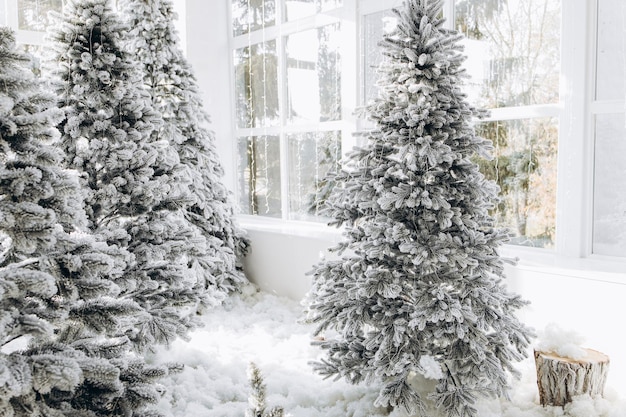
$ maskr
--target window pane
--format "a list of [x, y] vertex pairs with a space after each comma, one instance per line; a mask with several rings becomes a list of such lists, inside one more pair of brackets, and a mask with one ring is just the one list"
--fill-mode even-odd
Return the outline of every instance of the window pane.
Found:
[[276, 0], [232, 0], [232, 18], [233, 32], [234, 36], [245, 34], [265, 27], [274, 25], [276, 17]]
[[280, 167], [280, 142], [278, 136], [252, 136], [238, 138], [238, 185], [239, 201], [241, 209], [244, 214], [253, 214], [272, 217], [281, 217], [281, 190]]
[[341, 119], [341, 67], [339, 47], [340, 43], [340, 25], [338, 23], [319, 28], [301, 32], [286, 37], [287, 75], [288, 107], [288, 119], [290, 123], [330, 121]]
[[556, 203], [556, 160], [558, 129], [558, 120], [553, 118], [487, 122], [477, 126], [478, 134], [492, 141], [495, 149], [493, 161], [478, 161], [485, 176], [499, 184], [501, 191], [501, 201], [495, 210], [494, 215], [498, 224], [510, 228], [514, 235], [510, 243], [520, 245], [540, 247], [552, 247], [554, 242]]
[[63, 0], [18, 0], [18, 28], [22, 30], [45, 31], [48, 21], [47, 15], [49, 11], [61, 11]]
[[243, 128], [261, 127], [275, 125], [279, 122], [277, 63], [276, 41], [272, 40], [267, 42], [255, 44], [250, 46], [235, 50], [234, 54], [235, 72], [235, 91], [237, 126]]
[[40, 45], [18, 44], [18, 48], [25, 52], [30, 59], [30, 66], [31, 70], [36, 77], [41, 77], [41, 57], [43, 52], [44, 46]]
[[285, 7], [286, 19], [287, 21], [294, 20], [313, 15], [318, 13], [323, 12], [342, 6], [344, 0], [285, 0]]
[[343, 0], [321, 0], [320, 11], [322, 12], [334, 9], [343, 5]]
[[313, 220], [320, 214], [320, 210], [333, 185], [325, 180], [325, 175], [329, 172], [336, 171], [339, 167], [339, 161], [341, 157], [341, 132], [312, 132], [288, 135], [289, 163], [289, 196], [290, 218], [297, 220]]
[[377, 70], [382, 60], [382, 54], [378, 44], [383, 39], [383, 35], [391, 33], [397, 24], [397, 16], [390, 10], [386, 10], [381, 12], [365, 15], [363, 19], [363, 60], [364, 74], [363, 99], [362, 104], [366, 104], [369, 101], [377, 97], [377, 90], [376, 83], [378, 79]]
[[598, 7], [597, 74], [597, 85], [596, 98], [599, 100], [624, 99], [626, 92], [625, 84], [626, 80], [626, 59], [625, 55], [626, 47], [626, 36], [624, 4], [624, 0], [599, 0]]
[[457, 0], [455, 4], [455, 28], [467, 37], [464, 54], [468, 57], [465, 64], [470, 79], [465, 90], [473, 104], [487, 108], [554, 103], [558, 103], [560, 48], [560, 0]]
[[596, 116], [595, 168], [594, 183], [594, 216], [593, 239], [593, 254], [619, 256], [623, 257], [626, 253], [626, 181], [624, 181], [626, 174], [626, 122], [624, 114], [604, 114]]

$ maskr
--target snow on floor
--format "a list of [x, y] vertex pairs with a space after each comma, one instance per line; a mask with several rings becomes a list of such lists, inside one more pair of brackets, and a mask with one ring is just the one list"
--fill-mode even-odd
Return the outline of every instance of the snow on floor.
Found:
[[[153, 358], [154, 362], [178, 362], [185, 365], [184, 370], [161, 381], [167, 390], [157, 408], [167, 415], [174, 417], [243, 417], [247, 406], [249, 388], [246, 371], [250, 362], [254, 362], [262, 372], [267, 388], [267, 409], [277, 405], [284, 407], [286, 416], [299, 417], [408, 417], [402, 410], [395, 410], [390, 413], [372, 406], [377, 395], [375, 387], [354, 386], [342, 381], [325, 380], [312, 372], [309, 362], [319, 357], [320, 350], [310, 345], [312, 327], [299, 323], [302, 309], [298, 303], [266, 293], [250, 293], [230, 299], [226, 305], [210, 312], [204, 317], [205, 327], [194, 332], [189, 342], [177, 341], [168, 349], [159, 350]], [[521, 381], [515, 383], [511, 395], [511, 401], [499, 400], [482, 400], [477, 404], [480, 417], [626, 417], [626, 403], [610, 385], [605, 390], [605, 397], [600, 399], [578, 398], [564, 410], [560, 407], [540, 407], [538, 403], [534, 364], [528, 359], [519, 365], [523, 375]], [[434, 410], [429, 410], [432, 417], [440, 415]]]

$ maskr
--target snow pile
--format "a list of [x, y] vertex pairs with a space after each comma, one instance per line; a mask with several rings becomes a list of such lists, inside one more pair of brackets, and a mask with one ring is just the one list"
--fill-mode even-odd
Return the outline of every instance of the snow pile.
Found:
[[429, 355], [425, 355], [421, 357], [420, 356], [419, 365], [423, 372], [423, 376], [428, 379], [435, 379], [435, 380], [443, 378], [444, 376], [443, 372], [440, 365], [435, 358]]
[[[267, 407], [283, 406], [287, 417], [409, 417], [403, 410], [389, 411], [372, 407], [377, 395], [377, 387], [353, 386], [343, 381], [326, 380], [312, 372], [309, 362], [318, 358], [321, 352], [310, 344], [313, 326], [298, 323], [303, 310], [298, 303], [266, 293], [249, 293], [229, 300], [228, 305], [210, 312], [204, 317], [205, 327], [193, 333], [190, 342], [178, 341], [168, 350], [160, 349], [151, 360], [159, 363], [176, 361], [185, 364], [184, 370], [163, 380], [166, 391], [157, 409], [171, 417], [244, 417], [250, 390], [246, 370], [253, 361], [263, 374], [267, 390]], [[626, 403], [610, 388], [605, 389], [605, 398], [595, 399], [580, 397], [563, 409], [559, 407], [541, 407], [538, 402], [534, 362], [530, 358], [519, 365], [523, 375], [521, 380], [514, 383], [510, 401], [502, 400], [481, 400], [477, 405], [479, 417], [626, 417]], [[436, 375], [437, 363], [426, 359], [419, 365]], [[432, 407], [428, 416], [441, 417]]]
[[555, 353], [561, 357], [577, 360], [585, 358], [587, 354], [586, 350], [581, 345], [584, 341], [584, 337], [576, 332], [563, 330], [556, 323], [549, 323], [540, 336], [539, 342], [537, 345], [537, 350], [544, 352], [551, 352]]

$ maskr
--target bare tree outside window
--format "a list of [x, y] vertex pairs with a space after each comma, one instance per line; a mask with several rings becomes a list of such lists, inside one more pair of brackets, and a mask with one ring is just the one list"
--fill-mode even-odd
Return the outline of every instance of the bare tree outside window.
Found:
[[252, 32], [275, 24], [276, 14], [276, 9], [277, 5], [275, 0], [232, 0], [232, 16], [233, 34], [236, 36]]
[[63, 0], [18, 0], [18, 27], [20, 30], [45, 31], [48, 25], [48, 12], [53, 11], [61, 12], [63, 5]]
[[341, 0], [286, 0], [285, 5], [286, 21], [294, 20], [317, 14], [323, 12], [328, 11], [341, 6], [344, 2]]
[[[243, 213], [271, 217], [304, 220], [318, 220], [318, 197], [324, 195], [328, 188], [323, 179], [329, 170], [335, 170], [341, 155], [341, 133], [336, 124], [342, 117], [341, 82], [341, 22], [312, 26], [284, 34], [274, 31], [267, 35], [269, 28], [278, 24], [275, 13], [278, 1], [233, 0], [233, 33], [244, 46], [234, 49], [236, 128], [244, 134], [238, 134], [238, 194]], [[335, 9], [343, 3], [339, 0], [291, 0], [284, 3], [283, 20], [294, 20]]]
[[[473, 104], [488, 109], [555, 104], [559, 101], [560, 43], [560, 0], [465, 0], [456, 2], [455, 27], [467, 37], [465, 44], [468, 57], [466, 68], [470, 77], [467, 90]], [[494, 160], [482, 165], [482, 170], [489, 179], [494, 179], [501, 189], [501, 201], [494, 213], [499, 224], [510, 228], [514, 232], [513, 243], [530, 246], [550, 247], [554, 245], [556, 206], [556, 178], [558, 123], [554, 117], [492, 121], [478, 125], [480, 133], [495, 144]]]

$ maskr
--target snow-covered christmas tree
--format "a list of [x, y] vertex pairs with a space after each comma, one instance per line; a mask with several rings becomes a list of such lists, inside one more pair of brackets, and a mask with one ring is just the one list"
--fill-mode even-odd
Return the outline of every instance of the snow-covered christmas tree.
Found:
[[83, 196], [76, 173], [62, 168], [63, 154], [55, 144], [60, 135], [54, 127], [62, 117], [54, 96], [44, 91], [29, 69], [30, 59], [16, 49], [13, 32], [0, 27], [0, 322], [0, 367], [2, 374], [0, 389], [0, 416], [59, 415], [139, 415], [147, 411], [145, 405], [158, 399], [159, 393], [153, 381], [167, 372], [167, 368], [146, 366], [143, 360], [130, 354], [130, 341], [124, 335], [125, 318], [138, 312], [140, 307], [131, 300], [115, 299], [120, 290], [111, 279], [121, 276], [125, 267], [123, 252], [98, 241], [85, 231], [87, 220], [83, 205]]
[[442, 0], [409, 0], [396, 12], [399, 23], [394, 32], [384, 38], [380, 46], [385, 57], [379, 69], [379, 97], [365, 107], [365, 114], [376, 126], [366, 134], [366, 145], [352, 152], [341, 171], [332, 178], [337, 184], [326, 205], [333, 224], [345, 226], [344, 239], [334, 250], [339, 258], [323, 260], [314, 267], [310, 311], [311, 319], [318, 324], [316, 333], [325, 336], [319, 344], [327, 355], [314, 366], [321, 374], [344, 378], [353, 383], [367, 382], [381, 384], [377, 405], [405, 406], [409, 411], [424, 414], [426, 397], [413, 385], [418, 376], [435, 380], [436, 385], [427, 396], [448, 416], [476, 416], [474, 405], [477, 396], [505, 396], [510, 374], [517, 375], [514, 364], [525, 356], [531, 333], [514, 315], [526, 302], [507, 291], [504, 281], [504, 262], [497, 250], [508, 238], [507, 231], [496, 227], [489, 211], [497, 200], [498, 189], [493, 182], [487, 181], [470, 158], [475, 155], [489, 157], [491, 144], [474, 133], [473, 118], [483, 114], [469, 105], [461, 88], [463, 76], [460, 36], [443, 27]]
[[59, 97], [59, 105], [67, 116], [59, 126], [62, 131], [61, 144], [67, 155], [67, 165], [80, 172], [87, 194], [87, 211], [92, 232], [129, 251], [134, 257], [117, 283], [121, 289], [120, 298], [136, 301], [144, 310], [135, 316], [132, 328], [127, 335], [140, 351], [157, 343], [168, 343], [179, 336], [184, 336], [195, 324], [195, 311], [205, 297], [204, 284], [199, 282], [188, 256], [204, 245], [204, 239], [190, 225], [181, 209], [191, 201], [188, 186], [191, 181], [180, 163], [178, 155], [166, 140], [162, 140], [152, 133], [163, 125], [162, 119], [152, 106], [150, 95], [143, 87], [140, 64], [125, 48], [125, 35], [129, 30], [107, 0], [69, 1], [50, 32], [52, 55], [47, 65], [50, 81]]
[[203, 108], [197, 83], [192, 70], [182, 51], [174, 23], [176, 17], [171, 0], [124, 0], [119, 3], [124, 14], [128, 19], [133, 30], [130, 37], [130, 52], [139, 58], [143, 67], [144, 83], [151, 94], [153, 107], [162, 115], [164, 123], [158, 133], [161, 138], [168, 141], [177, 152], [185, 171], [191, 179], [190, 188], [193, 200], [191, 204], [185, 207], [185, 216], [201, 233], [206, 239], [205, 250], [193, 256], [192, 261], [197, 264], [209, 291], [219, 298], [219, 293], [225, 294], [239, 288], [245, 281], [240, 262], [246, 251], [248, 243], [234, 221], [234, 209], [230, 194], [222, 182], [223, 170], [217, 153], [214, 134], [206, 128], [210, 120]]

